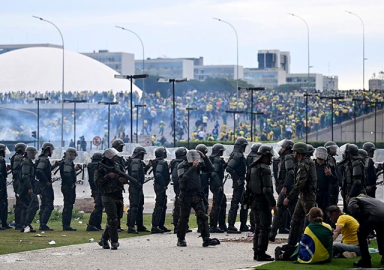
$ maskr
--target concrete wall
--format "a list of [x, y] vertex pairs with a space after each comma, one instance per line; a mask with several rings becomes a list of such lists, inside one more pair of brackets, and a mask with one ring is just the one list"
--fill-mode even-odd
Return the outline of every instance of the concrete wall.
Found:
[[[370, 141], [374, 142], [374, 133], [375, 127], [374, 122], [375, 118], [374, 113], [370, 113], [370, 114], [358, 117], [356, 120], [356, 141]], [[343, 124], [334, 125], [334, 132], [333, 141], [344, 142], [354, 142], [354, 120], [350, 120], [342, 123]], [[384, 110], [378, 110], [376, 118], [376, 142], [384, 141]], [[326, 128], [328, 129], [323, 129], [318, 132], [308, 133], [308, 141], [328, 141], [332, 139], [331, 137], [332, 135], [331, 128]]]

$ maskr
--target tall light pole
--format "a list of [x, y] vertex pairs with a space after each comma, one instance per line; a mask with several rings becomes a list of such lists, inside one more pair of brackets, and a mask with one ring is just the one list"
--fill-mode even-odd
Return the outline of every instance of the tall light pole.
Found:
[[[142, 46], [142, 52], [143, 56], [142, 56], [143, 58], [142, 63], [143, 61], [142, 66], [142, 73], [145, 74], [145, 67], [144, 60], [145, 62], [144, 53], [144, 45], [139, 35], [133, 31], [120, 26], [115, 26], [115, 27], [132, 33], [139, 39]], [[142, 90], [144, 93], [145, 89], [145, 80], [141, 81], [143, 82], [143, 88]]]
[[232, 110], [229, 110], [225, 111], [226, 113], [233, 114], [234, 122], [234, 141], [233, 139], [234, 143], [236, 139], [236, 114], [241, 114], [245, 112], [243, 111]]
[[172, 83], [173, 90], [172, 94], [173, 92], [173, 144], [175, 148], [176, 146], [176, 118], [175, 113], [176, 115], [175, 108], [176, 104], [175, 97], [175, 83], [178, 83], [188, 81], [188, 79], [187, 78], [175, 79], [163, 79], [162, 78], [158, 79], [159, 84], [160, 83]]
[[363, 88], [361, 89], [365, 90], [365, 60], [368, 60], [365, 57], [365, 28], [364, 23], [361, 17], [358, 15], [349, 11], [344, 11], [346, 12], [357, 17], [358, 17], [362, 24], [363, 30], [363, 41], [362, 39], [363, 43]]
[[307, 92], [308, 92], [310, 85], [310, 53], [310, 40], [309, 31], [309, 27], [306, 21], [301, 17], [295, 14], [289, 13], [288, 14], [290, 15], [298, 18], [302, 20], [305, 24], [307, 28], [307, 45], [308, 61], [308, 85]]
[[[251, 91], [251, 110], [250, 115], [251, 113], [251, 143], [253, 140], [253, 114], [254, 116], [253, 107], [253, 92], [256, 91], [261, 91], [265, 90], [265, 87], [253, 87], [248, 88], [244, 87], [238, 87], [238, 91], [243, 90]], [[262, 114], [260, 113], [255, 113], [258, 114]]]
[[32, 16], [32, 17], [48, 23], [54, 26], [58, 31], [61, 37], [62, 41], [62, 89], [61, 96], [62, 108], [61, 127], [61, 147], [64, 147], [64, 137], [63, 139], [64, 131], [64, 101], [63, 103], [64, 97], [64, 41], [63, 36], [59, 28], [52, 22], [36, 16]]
[[187, 112], [188, 126], [187, 139], [188, 137], [188, 150], [190, 146], [190, 112], [191, 110], [195, 110], [198, 108], [194, 107], [188, 107], [186, 108]]
[[77, 149], [76, 142], [76, 104], [79, 103], [85, 103], [88, 101], [86, 100], [66, 100], [66, 99], [62, 102], [67, 103], [74, 103], [74, 114], [73, 118], [74, 124], [74, 139], [73, 141], [75, 145], [76, 150]]
[[[334, 117], [334, 110], [333, 108], [334, 100], [342, 100], [345, 98], [342, 96], [320, 96], [320, 99], [330, 99], [331, 101], [331, 133], [331, 141], [335, 140], [334, 139], [334, 127], [333, 123]], [[342, 142], [342, 137], [341, 140]]]
[[[233, 25], [226, 21], [222, 20], [218, 18], [212, 18], [219, 21], [227, 24], [234, 30], [236, 37], [236, 54], [237, 62], [236, 67], [237, 71], [236, 82], [236, 89], [238, 89], [239, 77], [239, 58], [238, 41], [238, 35], [236, 30]], [[237, 90], [236, 92], [237, 104], [239, 96]], [[238, 108], [238, 104], [237, 106], [236, 104], [236, 108]]]
[[108, 139], [107, 137], [108, 141], [108, 149], [110, 146], [110, 106], [113, 105], [120, 104], [117, 102], [98, 102], [98, 104], [101, 104], [108, 105]]
[[[138, 143], [138, 126], [139, 112], [139, 108], [143, 107], [147, 107], [146, 106], [145, 104], [136, 104], [135, 106], [137, 110], [136, 125], [136, 143]], [[144, 131], [144, 124], [143, 126], [143, 133]]]
[[39, 125], [40, 121], [40, 107], [39, 105], [40, 101], [45, 101], [49, 99], [47, 98], [35, 98], [35, 101], [37, 101], [37, 147], [39, 150], [40, 144], [40, 129]]
[[133, 79], [145, 79], [149, 76], [146, 74], [141, 74], [139, 75], [115, 75], [114, 78], [122, 79], [126, 79], [130, 80], [130, 120], [131, 120], [130, 127], [131, 143], [133, 143]]

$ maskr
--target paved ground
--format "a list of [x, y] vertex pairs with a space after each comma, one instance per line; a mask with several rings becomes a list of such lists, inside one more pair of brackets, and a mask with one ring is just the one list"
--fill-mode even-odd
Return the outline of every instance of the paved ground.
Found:
[[[203, 248], [201, 239], [196, 232], [188, 233], [186, 238], [188, 246], [183, 248], [177, 247], [176, 244], [177, 239], [174, 234], [152, 235], [138, 237], [120, 240], [120, 246], [117, 251], [103, 250], [96, 242], [70, 246], [18, 253], [14, 254], [0, 256], [0, 265], [2, 270], [13, 269], [26, 269], [30, 270], [51, 269], [73, 269], [80, 270], [84, 269], [88, 270], [93, 269], [168, 269], [241, 269], [262, 264], [253, 260], [252, 241], [237, 241], [242, 237], [247, 238], [245, 232], [240, 235], [214, 234], [211, 237], [217, 237], [224, 240], [219, 246]], [[277, 244], [269, 244], [268, 253], [272, 255]], [[230, 238], [233, 241], [227, 242]]]

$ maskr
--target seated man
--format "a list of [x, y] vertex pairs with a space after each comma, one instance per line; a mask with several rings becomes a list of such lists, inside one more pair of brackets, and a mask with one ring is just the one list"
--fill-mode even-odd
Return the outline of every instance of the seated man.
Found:
[[358, 221], [353, 217], [342, 212], [338, 206], [332, 205], [327, 208], [327, 214], [330, 220], [336, 224], [336, 228], [333, 235], [333, 241], [335, 241], [339, 234], [342, 234], [342, 243], [334, 243], [333, 248], [333, 256], [337, 258], [350, 258], [362, 255], [361, 254], [359, 244], [357, 236], [357, 231], [359, 227]]

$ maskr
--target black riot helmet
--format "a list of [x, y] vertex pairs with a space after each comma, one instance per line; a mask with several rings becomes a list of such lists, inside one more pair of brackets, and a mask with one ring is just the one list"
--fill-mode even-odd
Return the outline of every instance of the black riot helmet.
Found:
[[46, 151], [49, 151], [50, 155], [49, 153], [50, 157], [52, 155], [54, 150], [55, 150], [55, 148], [52, 143], [48, 142], [45, 142], [42, 146], [42, 151], [43, 155]]
[[163, 147], [158, 147], [157, 149], [156, 147], [155, 153], [155, 157], [158, 158], [166, 158], [167, 156], [167, 152], [165, 148]]
[[101, 161], [103, 156], [102, 153], [94, 153], [92, 157], [92, 162], [97, 162]]
[[362, 149], [358, 149], [358, 154], [365, 159], [366, 158], [368, 158], [368, 152], [366, 150]]
[[29, 146], [25, 149], [25, 152], [26, 156], [30, 159], [35, 159], [37, 153], [37, 149], [35, 147]]
[[286, 149], [287, 150], [293, 149], [291, 148], [294, 146], [294, 142], [292, 140], [288, 140], [286, 139], [282, 142], [281, 147]]
[[209, 153], [208, 152], [208, 147], [207, 149], [206, 145], [202, 144], [198, 144], [195, 148], [195, 150], [198, 150], [205, 154]]
[[238, 137], [235, 142], [235, 145], [246, 146], [248, 145], [248, 141], [243, 137]]
[[337, 152], [337, 149], [338, 147], [336, 143], [332, 141], [329, 141], [325, 143], [324, 146], [327, 150], [328, 154], [333, 155], [331, 156], [335, 156]]
[[147, 153], [144, 147], [140, 146], [137, 147], [136, 146], [133, 152], [132, 157], [133, 158], [135, 158], [141, 155], [142, 153], [143, 158], [146, 153], [147, 155]]
[[0, 156], [1, 154], [4, 158], [5, 157], [6, 147], [4, 144], [0, 144]]
[[222, 156], [224, 151], [226, 150], [224, 146], [225, 145], [223, 145], [219, 143], [215, 144], [214, 144], [212, 148], [212, 152], [211, 156], [215, 157], [218, 156]]
[[347, 155], [347, 157], [355, 157], [355, 158], [359, 156], [358, 153], [358, 147], [354, 144], [347, 144], [346, 147], [345, 152]]
[[253, 144], [252, 144], [251, 148], [251, 152], [256, 153], [257, 153], [259, 149], [262, 145], [261, 143], [255, 143]]
[[375, 151], [376, 149], [375, 144], [371, 142], [367, 142], [363, 144], [363, 148], [368, 154]]
[[120, 139], [115, 139], [112, 143], [112, 147], [116, 149], [117, 150], [119, 151], [117, 152], [122, 152], [125, 145], [123, 141]]
[[187, 150], [185, 147], [181, 147], [179, 148], [175, 151], [175, 155], [177, 159], [184, 159], [186, 156], [188, 151]]
[[25, 143], [17, 143], [15, 146], [15, 152], [19, 154], [24, 154], [26, 150], [27, 146]]
[[308, 157], [312, 157], [314, 153], [315, 149], [311, 144], [307, 144], [307, 155]]
[[257, 154], [261, 155], [265, 155], [272, 156], [274, 155], [274, 151], [272, 146], [266, 145], [261, 145], [258, 150]]

